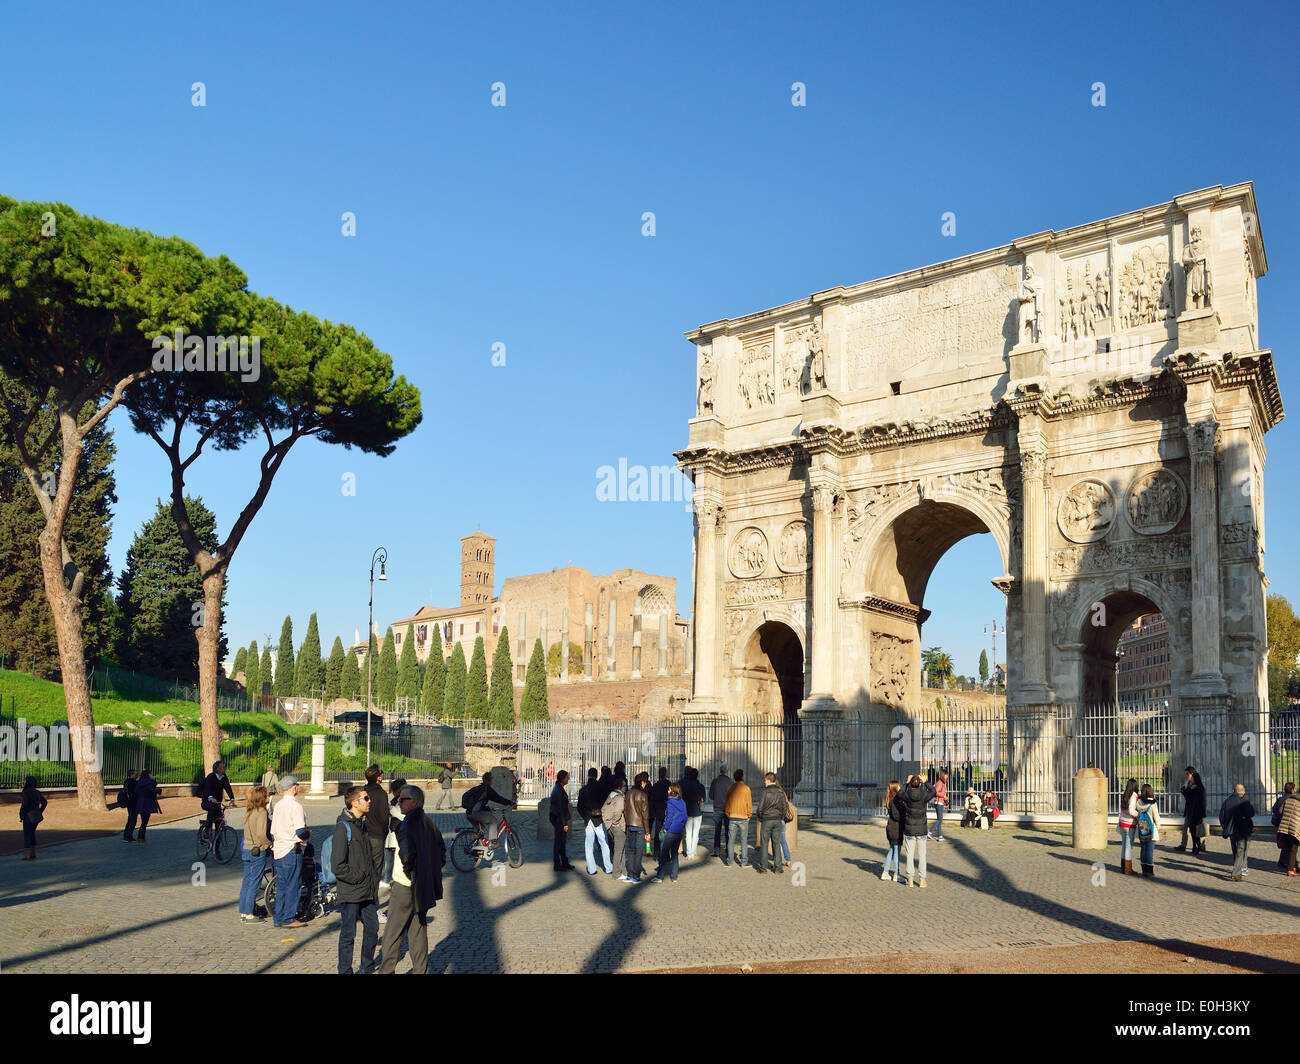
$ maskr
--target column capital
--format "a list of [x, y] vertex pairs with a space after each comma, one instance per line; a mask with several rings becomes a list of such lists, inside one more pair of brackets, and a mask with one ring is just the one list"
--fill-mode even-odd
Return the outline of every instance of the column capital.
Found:
[[701, 532], [714, 532], [721, 533], [725, 532], [726, 520], [726, 511], [722, 504], [721, 493], [702, 492], [697, 489], [694, 498], [694, 507]]
[[1219, 423], [1212, 418], [1208, 418], [1190, 423], [1185, 428], [1190, 451], [1193, 457], [1210, 455], [1214, 453], [1219, 427]]

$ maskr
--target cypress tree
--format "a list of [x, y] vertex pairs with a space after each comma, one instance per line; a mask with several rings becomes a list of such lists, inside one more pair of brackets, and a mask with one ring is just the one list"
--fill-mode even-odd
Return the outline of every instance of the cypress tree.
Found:
[[413, 709], [420, 690], [419, 663], [416, 649], [413, 623], [409, 623], [403, 640], [403, 645], [397, 669], [396, 697], [409, 700], [408, 707]]
[[237, 651], [233, 662], [231, 679], [245, 671], [247, 659], [247, 647], [240, 647]]
[[550, 720], [547, 693], [545, 656], [540, 639], [537, 639], [526, 671], [525, 682], [521, 698], [520, 715], [521, 722], [542, 722]]
[[331, 651], [325, 670], [325, 698], [327, 702], [339, 698], [343, 692], [342, 685], [342, 675], [344, 667], [344, 652], [340, 637], [336, 636]]
[[386, 631], [374, 674], [375, 701], [377, 705], [392, 708], [397, 686], [397, 659], [394, 635], [391, 625]]
[[982, 649], [980, 653], [979, 662], [979, 678], [981, 683], [987, 683], [989, 675], [989, 665], [987, 652]]
[[447, 663], [444, 692], [444, 718], [451, 720], [463, 719], [467, 684], [467, 666], [462, 643], [457, 642]]
[[425, 677], [420, 699], [420, 713], [425, 716], [440, 718], [444, 716], [444, 702], [446, 666], [442, 656], [441, 636], [436, 633], [431, 643], [427, 662], [425, 668]]
[[349, 651], [345, 653], [341, 672], [340, 685], [342, 697], [354, 702], [360, 700], [362, 683], [357, 655]]
[[[132, 668], [164, 678], [198, 682], [199, 652], [195, 621], [203, 622], [194, 605], [205, 600], [201, 577], [182, 540], [168, 506], [159, 501], [153, 515], [141, 526], [128, 550], [125, 567], [119, 579], [118, 606], [123, 619], [123, 663]], [[217, 546], [216, 518], [199, 498], [185, 496], [184, 503], [188, 519], [204, 550], [213, 551]], [[218, 658], [224, 657], [225, 643], [224, 635], [218, 645]]]
[[259, 706], [263, 686], [272, 685], [272, 694], [274, 690], [273, 683], [273, 668], [271, 652], [269, 646], [262, 649], [259, 673], [259, 687], [256, 695]]
[[277, 698], [288, 698], [294, 694], [295, 671], [292, 622], [290, 617], [286, 616], [282, 628], [277, 654], [274, 678], [274, 693]]
[[488, 714], [488, 689], [485, 644], [482, 636], [478, 636], [475, 641], [468, 670], [465, 703], [464, 718], [468, 720], [484, 721]]
[[298, 655], [294, 679], [293, 694], [298, 697], [321, 697], [324, 680], [321, 664], [321, 648], [316, 613], [311, 613], [309, 621], [309, 625]]
[[261, 674], [260, 670], [261, 660], [257, 643], [254, 639], [247, 649], [245, 672], [245, 687], [248, 697], [256, 701], [260, 693]]
[[497, 729], [509, 729], [515, 726], [513, 691], [513, 666], [510, 654], [508, 628], [502, 627], [493, 658], [488, 714], [488, 721], [490, 726]]

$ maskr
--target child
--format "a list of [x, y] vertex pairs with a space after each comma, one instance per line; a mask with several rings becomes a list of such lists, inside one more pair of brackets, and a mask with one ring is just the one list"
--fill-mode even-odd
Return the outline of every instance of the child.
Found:
[[898, 882], [899, 862], [904, 813], [897, 799], [901, 786], [897, 780], [891, 780], [887, 787], [886, 806], [887, 811], [886, 834], [888, 849], [883, 870], [880, 877], [882, 881]]

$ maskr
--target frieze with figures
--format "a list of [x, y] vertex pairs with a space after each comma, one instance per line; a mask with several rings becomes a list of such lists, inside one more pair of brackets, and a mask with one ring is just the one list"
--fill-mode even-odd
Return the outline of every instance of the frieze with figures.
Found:
[[1099, 480], [1089, 478], [1075, 483], [1063, 496], [1058, 507], [1058, 526], [1065, 537], [1073, 542], [1084, 543], [1102, 539], [1108, 533], [1114, 522], [1116, 512], [1114, 495], [1106, 484]]
[[1176, 528], [1186, 509], [1187, 493], [1182, 481], [1177, 475], [1166, 469], [1158, 469], [1140, 474], [1133, 482], [1126, 499], [1126, 515], [1134, 530], [1144, 535], [1159, 535]]
[[1179, 533], [1158, 539], [1134, 540], [1118, 543], [1099, 543], [1059, 548], [1051, 552], [1052, 579], [1062, 580], [1081, 573], [1118, 571], [1161, 566], [1189, 564], [1191, 555], [1191, 538], [1189, 533]]
[[758, 603], [797, 599], [803, 600], [806, 596], [805, 582], [802, 578], [790, 576], [749, 580], [742, 582], [728, 582], [725, 589], [725, 605], [750, 605]]

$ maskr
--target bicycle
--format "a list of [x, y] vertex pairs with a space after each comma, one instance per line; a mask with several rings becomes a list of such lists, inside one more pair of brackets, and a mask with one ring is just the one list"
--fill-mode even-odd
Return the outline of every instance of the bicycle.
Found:
[[[296, 912], [296, 918], [305, 922], [322, 917], [338, 906], [336, 887], [325, 887], [322, 881], [320, 864], [316, 861], [314, 848], [310, 842], [304, 843], [303, 866], [299, 902]], [[269, 916], [274, 915], [277, 883], [273, 864], [264, 870], [255, 904], [260, 904]]]
[[234, 801], [222, 803], [218, 819], [210, 823], [205, 819], [199, 826], [196, 839], [196, 854], [199, 860], [204, 860], [210, 852], [220, 864], [224, 864], [230, 861], [238, 849], [238, 833], [226, 823], [225, 810], [234, 806]]
[[452, 864], [461, 872], [471, 871], [484, 861], [490, 863], [495, 855], [495, 847], [499, 842], [503, 845], [508, 863], [511, 868], [520, 868], [524, 862], [522, 840], [508, 822], [505, 809], [503, 809], [500, 823], [497, 827], [497, 837], [493, 840], [487, 840], [481, 825], [457, 829], [451, 848]]

